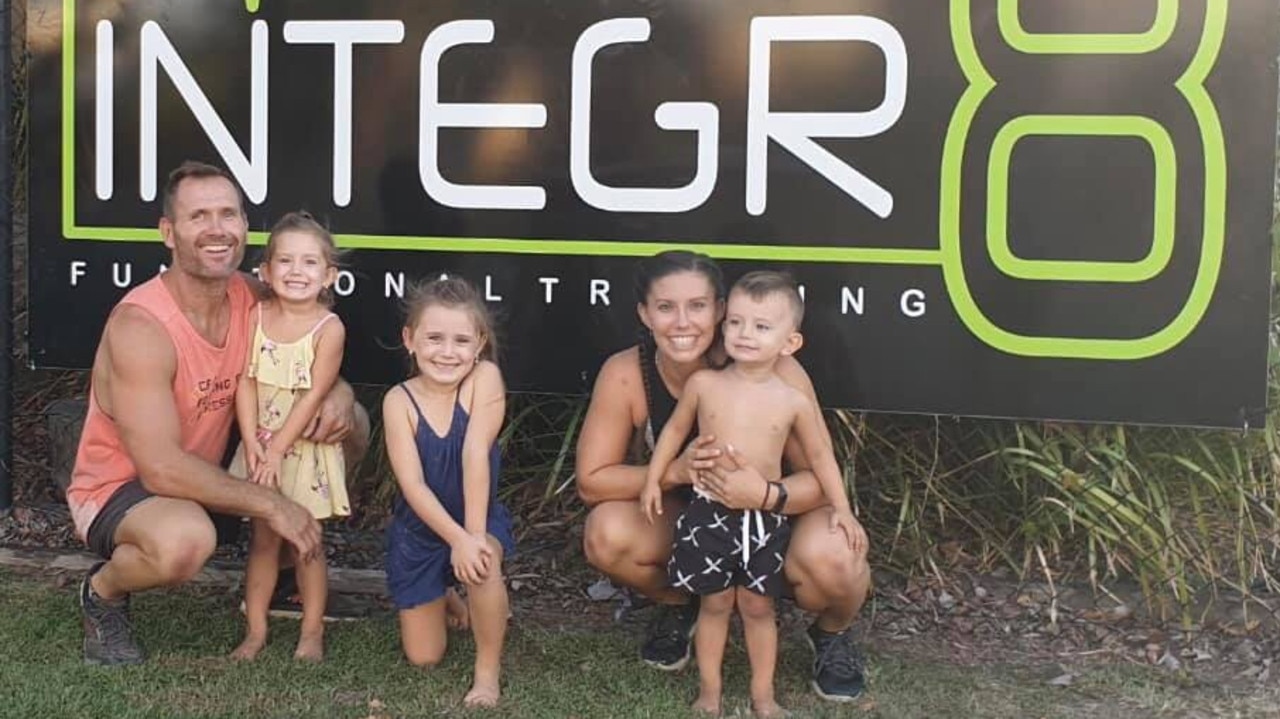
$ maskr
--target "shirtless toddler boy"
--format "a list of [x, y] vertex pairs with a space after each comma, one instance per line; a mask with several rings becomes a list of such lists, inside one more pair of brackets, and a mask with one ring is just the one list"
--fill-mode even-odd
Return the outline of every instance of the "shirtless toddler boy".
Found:
[[647, 483], [639, 501], [648, 520], [663, 512], [660, 481], [696, 421], [700, 432], [720, 438], [741, 451], [747, 462], [771, 483], [759, 510], [734, 511], [698, 493], [676, 522], [675, 545], [667, 569], [673, 586], [701, 597], [695, 641], [701, 688], [693, 709], [716, 716], [721, 712], [722, 678], [721, 666], [731, 615], [735, 605], [742, 617], [751, 670], [751, 700], [756, 715], [770, 718], [784, 713], [775, 700], [773, 680], [777, 654], [777, 632], [773, 601], [787, 586], [782, 567], [791, 529], [784, 515], [772, 511], [783, 503], [777, 489], [786, 440], [794, 429], [833, 510], [830, 529], [843, 531], [851, 546], [859, 536], [832, 447], [826, 442], [820, 412], [807, 396], [778, 377], [773, 369], [779, 357], [796, 352], [802, 344], [803, 303], [790, 276], [774, 272], [751, 272], [736, 283], [729, 294], [726, 318], [723, 325], [725, 350], [733, 362], [722, 370], [702, 370], [689, 377], [674, 412], [661, 433], [648, 466]]

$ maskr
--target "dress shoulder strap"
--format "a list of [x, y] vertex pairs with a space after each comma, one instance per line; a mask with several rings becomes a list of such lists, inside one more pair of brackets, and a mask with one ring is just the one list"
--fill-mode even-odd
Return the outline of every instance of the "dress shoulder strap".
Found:
[[309, 332], [308, 335], [313, 335], [329, 320], [337, 317], [336, 313], [331, 312], [327, 314], [316, 323]]
[[406, 383], [400, 383], [398, 386], [404, 391], [414, 408], [418, 416], [420, 422], [426, 422], [425, 417], [420, 407], [413, 396]]

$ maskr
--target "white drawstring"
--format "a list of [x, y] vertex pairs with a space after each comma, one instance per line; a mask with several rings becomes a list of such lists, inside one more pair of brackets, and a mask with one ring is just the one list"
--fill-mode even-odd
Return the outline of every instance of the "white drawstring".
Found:
[[[744, 568], [749, 561], [752, 552], [751, 545], [752, 541], [751, 534], [751, 520], [754, 515], [756, 525], [757, 541], [763, 546], [766, 540], [762, 510], [743, 510], [741, 526], [742, 530], [741, 555]], [[713, 501], [710, 495], [695, 486], [694, 491], [695, 495], [709, 501]]]
[[757, 535], [760, 542], [763, 546], [765, 539], [765, 533], [762, 512], [759, 510], [744, 510], [742, 517], [742, 560], [744, 569], [749, 562], [751, 550], [750, 549], [751, 539], [750, 535], [751, 519], [753, 515], [756, 521]]

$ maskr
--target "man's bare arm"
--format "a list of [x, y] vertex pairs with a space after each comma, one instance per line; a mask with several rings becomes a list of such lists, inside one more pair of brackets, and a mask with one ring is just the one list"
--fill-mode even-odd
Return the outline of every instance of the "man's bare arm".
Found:
[[116, 423], [122, 441], [139, 474], [143, 486], [155, 495], [192, 500], [212, 510], [264, 519], [305, 556], [313, 553], [319, 542], [318, 526], [306, 510], [271, 490], [234, 479], [222, 469], [183, 450], [179, 418], [172, 387], [178, 361], [171, 340], [155, 319], [142, 308], [123, 306], [113, 314], [103, 334], [108, 373], [104, 386], [106, 403]]

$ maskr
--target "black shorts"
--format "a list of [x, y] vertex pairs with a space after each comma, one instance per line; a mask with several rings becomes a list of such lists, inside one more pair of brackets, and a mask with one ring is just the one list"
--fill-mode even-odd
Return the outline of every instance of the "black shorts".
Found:
[[[150, 492], [136, 478], [129, 481], [114, 492], [96, 516], [86, 533], [86, 544], [96, 554], [104, 559], [110, 559], [116, 545], [115, 534], [124, 518], [134, 507], [156, 495]], [[215, 526], [218, 546], [237, 544], [241, 541], [244, 522], [241, 517], [214, 512], [208, 512], [210, 519]], [[234, 454], [234, 448], [239, 444], [237, 427], [233, 424], [231, 437], [221, 463], [224, 468], [228, 467]]]
[[668, 576], [673, 588], [697, 595], [715, 594], [734, 586], [742, 586], [755, 593], [776, 598], [783, 596], [790, 589], [782, 569], [792, 530], [786, 516], [769, 512], [733, 510], [701, 496], [695, 496], [677, 520], [673, 550], [668, 565]]
[[[156, 495], [148, 491], [137, 478], [128, 482], [115, 491], [95, 517], [86, 534], [86, 544], [96, 554], [104, 559], [110, 559], [116, 545], [115, 536], [117, 529], [125, 517], [133, 508]], [[208, 512], [217, 534], [217, 545], [236, 544], [240, 542], [244, 523], [241, 517], [214, 512]]]

